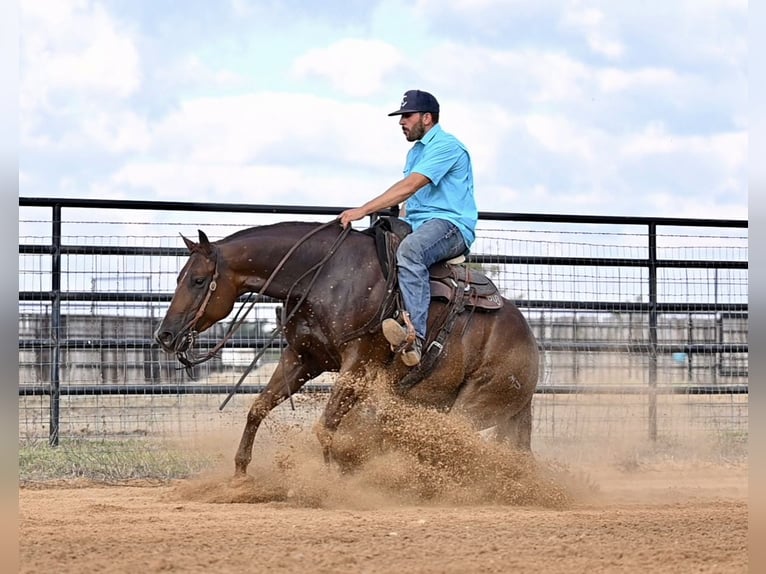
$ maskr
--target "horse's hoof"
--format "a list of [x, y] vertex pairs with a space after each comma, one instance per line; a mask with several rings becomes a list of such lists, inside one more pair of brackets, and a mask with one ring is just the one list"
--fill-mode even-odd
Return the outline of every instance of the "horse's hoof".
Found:
[[229, 482], [230, 487], [236, 488], [240, 488], [251, 484], [255, 482], [255, 479], [245, 473], [241, 473], [237, 472], [231, 478]]

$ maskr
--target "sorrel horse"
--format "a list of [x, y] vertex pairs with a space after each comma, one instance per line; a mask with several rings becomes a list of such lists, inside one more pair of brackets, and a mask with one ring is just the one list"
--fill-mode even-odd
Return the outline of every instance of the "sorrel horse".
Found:
[[[286, 222], [246, 229], [212, 243], [201, 230], [198, 243], [182, 237], [191, 254], [178, 276], [177, 286], [166, 314], [154, 335], [164, 351], [176, 354], [185, 364], [194, 337], [228, 315], [240, 295], [257, 292], [284, 302], [285, 307], [293, 310], [281, 327], [287, 345], [268, 384], [251, 405], [235, 459], [236, 475], [244, 475], [251, 460], [256, 430], [270, 411], [309, 381], [324, 372], [338, 372], [343, 375], [363, 375], [371, 366], [385, 370], [393, 380], [400, 380], [410, 371], [392, 352], [380, 329], [382, 305], [390, 288], [380, 265], [373, 237], [355, 230], [343, 230], [337, 222], [325, 223]], [[522, 450], [530, 450], [531, 426], [531, 405], [538, 378], [538, 347], [527, 322], [513, 303], [505, 299], [498, 311], [466, 311], [458, 316], [431, 373], [404, 393], [406, 398], [419, 404], [466, 416], [480, 430], [495, 427], [496, 438]], [[334, 385], [317, 432], [327, 457], [333, 455], [330, 438], [344, 416], [360, 398], [353, 384]], [[433, 299], [429, 313], [429, 330], [446, 303]]]

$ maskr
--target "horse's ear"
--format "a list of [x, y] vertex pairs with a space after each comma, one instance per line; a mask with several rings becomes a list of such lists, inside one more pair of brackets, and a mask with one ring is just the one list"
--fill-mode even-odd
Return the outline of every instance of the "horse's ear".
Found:
[[212, 247], [208, 238], [206, 234], [202, 230], [198, 230], [199, 238], [199, 245], [202, 252], [208, 255], [212, 254]]
[[184, 236], [184, 235], [179, 233], [181, 236], [185, 244], [190, 252], [194, 252], [198, 247], [198, 245], [189, 239]]

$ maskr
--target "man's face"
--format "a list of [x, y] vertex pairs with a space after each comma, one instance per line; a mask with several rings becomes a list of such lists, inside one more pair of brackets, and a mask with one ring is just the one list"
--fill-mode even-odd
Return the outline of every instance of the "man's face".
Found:
[[399, 123], [405, 136], [408, 141], [413, 142], [421, 139], [426, 134], [426, 127], [423, 121], [424, 113], [417, 112], [401, 114]]

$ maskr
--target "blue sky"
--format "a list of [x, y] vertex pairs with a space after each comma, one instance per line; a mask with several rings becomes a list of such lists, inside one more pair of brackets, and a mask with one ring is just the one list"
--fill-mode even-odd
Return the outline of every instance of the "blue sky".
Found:
[[21, 0], [19, 195], [353, 206], [381, 192], [400, 177], [408, 144], [388, 112], [396, 109], [405, 89], [431, 90], [442, 103], [441, 125], [468, 145], [474, 162], [477, 201], [482, 211], [735, 218], [747, 218], [748, 93], [746, 0], [603, 1], [459, 0], [284, 2], [235, 0], [214, 2], [56, 0], [47, 2]]

